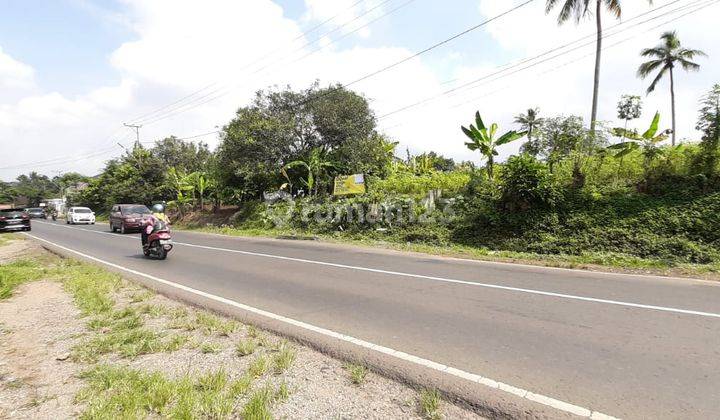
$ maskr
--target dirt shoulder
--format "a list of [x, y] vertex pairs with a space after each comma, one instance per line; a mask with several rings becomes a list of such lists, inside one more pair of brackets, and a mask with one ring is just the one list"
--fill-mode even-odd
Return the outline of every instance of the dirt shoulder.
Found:
[[265, 418], [481, 418], [466, 406], [444, 400], [432, 391], [418, 390], [370, 371], [364, 366], [347, 364], [299, 344], [246, 324], [177, 302], [154, 293], [100, 268], [50, 255], [32, 241], [12, 240], [0, 246], [0, 268], [4, 278], [14, 282], [8, 297], [0, 300], [0, 417], [25, 418], [118, 417]]

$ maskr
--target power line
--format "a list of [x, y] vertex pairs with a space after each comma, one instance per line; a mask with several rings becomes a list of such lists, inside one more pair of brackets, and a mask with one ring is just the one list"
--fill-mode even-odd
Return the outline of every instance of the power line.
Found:
[[[528, 0], [498, 15], [484, 21], [450, 37], [443, 40], [405, 58], [377, 70], [360, 78], [340, 86], [347, 87], [368, 79], [386, 71], [390, 70], [406, 62], [418, 57], [457, 39], [513, 12], [531, 3], [536, 0]], [[319, 95], [307, 99], [294, 106], [300, 106], [312, 101], [333, 93], [340, 88], [332, 88]], [[178, 112], [185, 112], [196, 107], [217, 99], [225, 95], [230, 92], [227, 92], [218, 96], [209, 99], [185, 109], [179, 109]], [[172, 116], [172, 112], [168, 115], [162, 116], [149, 121], [145, 121], [145, 124], [150, 124], [166, 118]], [[412, 0], [399, 7], [410, 3]]]
[[[639, 33], [623, 39], [607, 46], [603, 47], [603, 51], [612, 48], [636, 38], [641, 35], [661, 27], [720, 2], [720, 0], [713, 0], [707, 1], [699, 0], [692, 3], [673, 10], [662, 15], [663, 16], [684, 10], [691, 9], [696, 6], [696, 8], [645, 30]], [[492, 95], [501, 92], [513, 87], [513, 83], [474, 98], [454, 104], [449, 106], [449, 109], [453, 109]], [[594, 56], [594, 52], [582, 56], [546, 70], [538, 74], [538, 76], [544, 74], [552, 72], [556, 70], [581, 61], [589, 57]], [[391, 127], [396, 128], [405, 124], [404, 122]], [[504, 77], [500, 77], [490, 81], [493, 82], [499, 80]], [[641, 23], [646, 23], [651, 20], [648, 20]]]
[[[174, 107], [167, 106], [163, 109], [172, 108], [164, 112], [159, 112], [155, 111], [134, 121], [150, 124], [170, 117], [205, 104], [218, 99], [230, 93], [242, 84], [231, 86], [221, 86], [207, 93], [188, 102]], [[307, 47], [338, 31], [378, 9], [393, 0], [385, 0], [380, 3], [339, 26], [294, 50], [290, 54], [301, 52]], [[353, 30], [350, 34], [358, 31], [387, 16], [417, 0], [408, 0], [399, 6], [364, 24]], [[349, 34], [346, 34], [341, 37], [331, 41], [330, 43], [319, 48], [291, 63], [284, 63], [287, 65], [301, 60], [349, 36]], [[256, 69], [249, 74], [249, 76], [255, 75], [283, 61], [283, 59], [277, 60]], [[263, 59], [273, 55], [272, 53], [240, 69], [243, 70], [260, 63]], [[203, 89], [185, 97], [187, 98], [191, 97], [205, 89]], [[182, 101], [175, 101], [174, 105]], [[156, 113], [158, 115], [149, 116]], [[225, 90], [225, 93], [219, 93]]]
[[[497, 67], [499, 70], [442, 92], [438, 94], [407, 105], [382, 115], [377, 119], [381, 120], [396, 114], [419, 106], [428, 103], [495, 76], [501, 76], [490, 81], [495, 81], [508, 76], [525, 70], [583, 48], [596, 42], [594, 40], [557, 54], [506, 74], [502, 74], [510, 70], [571, 46], [595, 35], [591, 34], [580, 38], [573, 41], [551, 49], [532, 57], [526, 58], [514, 64], [507, 64]], [[677, 0], [650, 11], [639, 14], [632, 18], [606, 29], [606, 31], [625, 25], [635, 20], [677, 3], [682, 0]], [[693, 3], [672, 10], [638, 23], [640, 25], [694, 6], [703, 0], [698, 0]], [[604, 34], [603, 39], [613, 36], [628, 30], [634, 29], [634, 27], [626, 27], [619, 31]], [[469, 88], [475, 89], [483, 84]]]
[[528, 0], [509, 9], [502, 13], [464, 30], [452, 36], [434, 44], [424, 49], [405, 58], [363, 76], [350, 82], [328, 90], [319, 95], [305, 99], [295, 106], [303, 105], [309, 102], [321, 98], [341, 89], [346, 88], [375, 76], [396, 67], [431, 51], [485, 26], [490, 23], [503, 17], [531, 3], [536, 0]]
[[[154, 110], [131, 119], [130, 121], [137, 121], [148, 118], [150, 116], [188, 99], [214, 86], [219, 84], [219, 82], [213, 82], [187, 95], [182, 97], [175, 101]], [[353, 9], [366, 0], [358, 0], [349, 7], [341, 12], [331, 17], [299, 35], [290, 42], [293, 43], [298, 40], [311, 33], [340, 16], [341, 14]], [[240, 68], [239, 72], [263, 60], [285, 49], [285, 46], [282, 47], [278, 48], [267, 54], [254, 60], [248, 64]]]

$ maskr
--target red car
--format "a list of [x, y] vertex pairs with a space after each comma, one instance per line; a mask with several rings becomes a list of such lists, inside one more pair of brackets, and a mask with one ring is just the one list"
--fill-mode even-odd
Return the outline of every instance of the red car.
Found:
[[120, 231], [123, 235], [130, 230], [134, 230], [139, 231], [144, 225], [146, 220], [151, 216], [151, 212], [145, 205], [139, 204], [116, 204], [111, 209], [109, 217], [110, 228], [114, 232]]

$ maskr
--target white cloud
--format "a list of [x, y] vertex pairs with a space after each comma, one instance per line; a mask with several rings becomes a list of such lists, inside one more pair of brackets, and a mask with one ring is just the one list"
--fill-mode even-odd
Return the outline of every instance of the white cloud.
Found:
[[28, 88], [34, 86], [34, 69], [30, 66], [14, 59], [9, 55], [5, 53], [0, 46], [0, 88]]
[[[302, 30], [347, 9], [353, 1], [306, 0], [307, 14], [299, 23], [284, 17], [281, 7], [269, 0], [217, 0], [204, 2], [124, 0], [128, 11], [117, 19], [134, 30], [135, 38], [120, 45], [110, 56], [120, 82], [69, 99], [60, 93], [30, 93], [21, 99], [0, 105], [0, 138], [22, 138], [26, 146], [19, 155], [0, 157], [0, 167], [68, 155], [68, 150], [78, 150], [78, 155], [106, 149], [108, 153], [79, 161], [41, 167], [36, 169], [96, 171], [105, 159], [122, 151], [110, 149], [116, 141], [129, 141], [135, 135], [121, 123], [171, 103], [203, 87], [211, 87], [188, 99], [220, 96], [215, 100], [155, 123], [146, 122], [140, 133], [145, 141], [171, 134], [182, 136], [206, 132], [229, 121], [237, 107], [249, 102], [255, 90], [273, 85], [305, 88], [317, 78], [323, 83], [348, 82], [412, 54], [409, 49], [394, 46], [378, 47], [327, 48], [308, 56], [315, 48], [299, 48], [318, 34], [302, 38]], [[477, 155], [465, 149], [459, 126], [467, 123], [478, 108], [490, 120], [499, 122], [504, 129], [512, 128], [512, 117], [530, 107], [540, 106], [544, 115], [577, 114], [588, 118], [592, 83], [592, 44], [578, 51], [499, 80], [490, 79], [437, 100], [381, 120], [380, 126], [412, 151], [435, 150], [458, 159], [477, 159]], [[486, 28], [497, 44], [487, 46], [498, 59], [471, 66], [463, 63], [470, 57], [460, 50], [446, 50], [447, 62], [455, 66], [454, 82], [444, 84], [432, 67], [419, 58], [350, 87], [367, 96], [379, 116], [496, 71], [499, 65], [533, 55], [592, 32], [592, 22], [558, 28], [554, 16], [545, 16], [541, 1]], [[656, 43], [662, 27], [604, 52], [600, 119], [615, 120], [615, 103], [622, 93], [641, 93], [647, 83], [635, 78], [639, 49]], [[711, 86], [720, 56], [702, 60], [704, 71], [698, 74], [678, 73], [678, 114], [681, 136], [695, 136], [693, 129], [697, 98]], [[714, 41], [701, 28], [713, 27], [718, 11], [688, 17], [674, 25], [686, 45], [714, 53]], [[646, 101], [643, 124], [657, 108], [669, 126], [669, 97], [663, 84]], [[33, 88], [33, 70], [21, 63], [3, 67], [4, 56], [0, 50], [0, 87], [9, 74]], [[515, 1], [480, 0], [477, 20], [507, 10]], [[9, 179], [33, 167], [0, 171], [0, 178]], [[633, 4], [625, 11], [628, 18], [645, 8]], [[646, 30], [647, 24], [615, 38], [620, 39]], [[515, 144], [502, 152], [506, 155], [517, 148]], [[558, 68], [570, 59], [580, 61]]]

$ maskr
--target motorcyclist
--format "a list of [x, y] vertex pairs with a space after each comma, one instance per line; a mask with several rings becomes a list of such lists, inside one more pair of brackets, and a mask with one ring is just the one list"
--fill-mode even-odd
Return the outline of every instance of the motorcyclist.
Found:
[[169, 225], [169, 219], [163, 210], [165, 209], [163, 204], [158, 203], [152, 206], [152, 213], [150, 217], [146, 219], [145, 224], [141, 232], [141, 239], [143, 247], [147, 246], [148, 237], [158, 225], [162, 224]]

